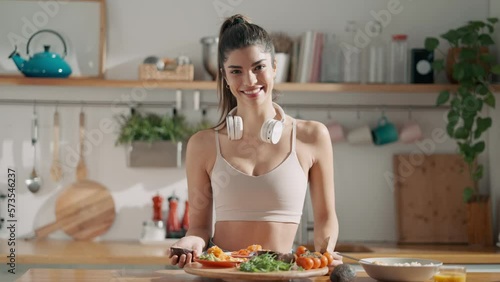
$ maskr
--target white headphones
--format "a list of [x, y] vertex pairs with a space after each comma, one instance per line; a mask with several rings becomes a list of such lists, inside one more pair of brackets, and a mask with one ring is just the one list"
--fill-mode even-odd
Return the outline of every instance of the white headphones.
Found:
[[[273, 102], [273, 106], [278, 112], [281, 117], [281, 120], [271, 119], [266, 120], [263, 124], [261, 128], [260, 135], [262, 141], [273, 144], [277, 144], [281, 137], [285, 121], [285, 114], [282, 108], [277, 104]], [[241, 116], [232, 116], [238, 107], [234, 107], [228, 114], [226, 118], [226, 124], [228, 135], [229, 140], [237, 140], [241, 139], [243, 132], [243, 122]]]

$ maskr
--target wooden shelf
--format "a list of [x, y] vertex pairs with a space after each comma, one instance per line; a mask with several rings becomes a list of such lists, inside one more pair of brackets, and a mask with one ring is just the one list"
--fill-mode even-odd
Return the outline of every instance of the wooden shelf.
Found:
[[[95, 78], [28, 78], [20, 76], [0, 76], [0, 85], [48, 86], [90, 87], [134, 88], [142, 87], [150, 89], [154, 88], [160, 89], [216, 90], [216, 83], [212, 81], [161, 81], [153, 80], [149, 81], [131, 80], [110, 80]], [[432, 93], [434, 94], [446, 89], [455, 89], [457, 85], [447, 84], [359, 84], [337, 83], [282, 83], [276, 85], [275, 89], [283, 91], [331, 92], [342, 93], [353, 92], [366, 93]], [[500, 92], [500, 85], [493, 85], [494, 92]]]

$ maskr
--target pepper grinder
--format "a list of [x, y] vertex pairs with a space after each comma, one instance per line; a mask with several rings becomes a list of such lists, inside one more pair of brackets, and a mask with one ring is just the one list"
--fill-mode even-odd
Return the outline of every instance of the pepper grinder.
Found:
[[162, 219], [162, 212], [161, 214], [162, 207], [162, 203], [163, 199], [158, 193], [152, 198], [153, 204], [153, 220], [144, 221], [143, 226], [143, 230], [141, 238], [141, 242], [145, 243], [155, 241], [163, 241], [165, 237], [165, 233], [166, 233]]
[[182, 237], [182, 231], [177, 212], [179, 198], [174, 194], [168, 198], [169, 205], [169, 209], [166, 226], [166, 234], [167, 238], [177, 238]]

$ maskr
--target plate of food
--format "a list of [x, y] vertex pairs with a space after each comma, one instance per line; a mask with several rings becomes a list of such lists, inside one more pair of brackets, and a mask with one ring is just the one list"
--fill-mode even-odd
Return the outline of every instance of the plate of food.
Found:
[[248, 259], [243, 258], [233, 257], [230, 252], [225, 252], [217, 246], [210, 247], [206, 252], [195, 258], [194, 257], [194, 261], [201, 264], [206, 267], [214, 267], [223, 268], [234, 267]]
[[[235, 263], [231, 268], [230, 263], [220, 263], [214, 264], [197, 261], [183, 266], [186, 273], [208, 278], [214, 278], [228, 280], [284, 280], [305, 278], [317, 276], [322, 276], [328, 273], [329, 269], [328, 266], [311, 268], [305, 268], [297, 264], [294, 259], [289, 259], [290, 255], [293, 257], [294, 254], [283, 254], [275, 252], [266, 252], [256, 251], [251, 258], [241, 259], [246, 261]], [[207, 253], [214, 257], [216, 253], [220, 255], [224, 252], [209, 249]], [[220, 267], [223, 265], [228, 267]]]

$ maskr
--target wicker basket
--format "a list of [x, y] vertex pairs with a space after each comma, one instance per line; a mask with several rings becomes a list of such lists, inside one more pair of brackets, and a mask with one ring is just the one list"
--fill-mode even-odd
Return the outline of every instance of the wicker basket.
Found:
[[158, 70], [156, 65], [150, 64], [140, 64], [139, 67], [139, 79], [144, 80], [161, 80], [184, 81], [193, 81], [194, 77], [194, 67], [192, 64], [180, 65], [176, 66], [175, 69], [169, 70]]

